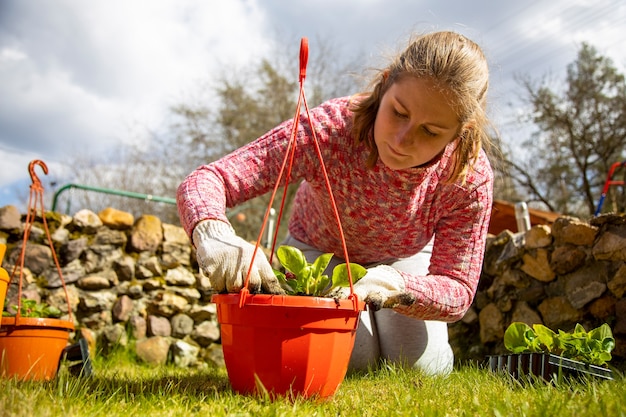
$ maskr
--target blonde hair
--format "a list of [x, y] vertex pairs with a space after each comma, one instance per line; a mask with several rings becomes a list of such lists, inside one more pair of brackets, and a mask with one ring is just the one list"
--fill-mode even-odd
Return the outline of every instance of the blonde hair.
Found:
[[451, 105], [456, 109], [461, 128], [457, 135], [460, 139], [455, 150], [454, 167], [448, 181], [464, 180], [469, 166], [476, 160], [482, 147], [490, 142], [487, 130], [489, 124], [486, 114], [486, 97], [489, 81], [489, 73], [486, 58], [478, 45], [464, 36], [453, 32], [445, 31], [426, 34], [414, 38], [405, 50], [384, 69], [380, 70], [372, 82], [371, 91], [354, 101], [352, 108], [354, 115], [352, 132], [357, 142], [364, 142], [370, 150], [366, 165], [371, 168], [376, 164], [378, 154], [373, 135], [374, 124], [382, 97], [394, 82], [405, 76], [421, 78], [428, 77], [451, 97]]

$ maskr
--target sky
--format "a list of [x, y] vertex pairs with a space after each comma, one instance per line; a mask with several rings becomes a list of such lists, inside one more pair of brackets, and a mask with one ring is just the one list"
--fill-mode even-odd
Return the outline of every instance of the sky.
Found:
[[179, 103], [201, 83], [219, 76], [222, 68], [241, 66], [268, 53], [278, 34], [286, 41], [291, 37], [297, 46], [303, 36], [309, 38], [312, 60], [315, 37], [330, 39], [343, 50], [359, 52], [374, 60], [387, 51], [399, 49], [412, 33], [436, 30], [453, 30], [468, 36], [482, 46], [490, 65], [491, 81], [489, 100], [490, 115], [506, 141], [519, 141], [519, 126], [515, 121], [521, 89], [515, 79], [521, 75], [540, 80], [547, 77], [556, 81], [565, 79], [566, 65], [575, 60], [582, 41], [593, 45], [601, 55], [608, 56], [623, 74], [626, 70], [626, 3], [620, 0], [518, 0], [514, 2], [485, 0], [92, 0], [0, 0], [0, 207], [10, 204], [24, 210], [30, 182], [28, 163], [35, 159], [44, 160], [51, 174], [62, 177], [72, 156], [80, 155], [95, 158], [121, 146], [139, 142], [149, 147], [149, 132], [156, 133], [163, 129], [171, 107]]

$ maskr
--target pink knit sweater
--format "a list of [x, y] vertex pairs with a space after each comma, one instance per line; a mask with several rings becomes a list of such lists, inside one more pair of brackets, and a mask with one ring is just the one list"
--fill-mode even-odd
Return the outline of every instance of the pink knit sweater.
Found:
[[[376, 262], [385, 262], [417, 254], [435, 236], [429, 274], [425, 277], [402, 272], [407, 290], [415, 294], [417, 301], [411, 308], [400, 308], [404, 314], [423, 319], [458, 321], [470, 306], [479, 280], [492, 204], [493, 174], [486, 156], [483, 152], [468, 173], [465, 183], [446, 184], [444, 180], [451, 169], [451, 155], [456, 142], [449, 144], [440, 159], [425, 167], [396, 171], [389, 169], [379, 160], [373, 170], [365, 167], [368, 151], [363, 144], [356, 144], [350, 133], [351, 116], [348, 97], [330, 100], [311, 111], [311, 123], [303, 115], [297, 134], [296, 154], [290, 181], [302, 181], [295, 197], [293, 212], [289, 222], [289, 232], [294, 238], [324, 251], [343, 258], [343, 250], [310, 130], [312, 125], [315, 130], [340, 216], [351, 261], [365, 265]], [[178, 209], [182, 225], [190, 236], [196, 223], [204, 219], [218, 219], [226, 221], [225, 210], [272, 190], [276, 182], [290, 137], [292, 121], [287, 121], [256, 140], [213, 163], [199, 167], [184, 180], [177, 192]]]

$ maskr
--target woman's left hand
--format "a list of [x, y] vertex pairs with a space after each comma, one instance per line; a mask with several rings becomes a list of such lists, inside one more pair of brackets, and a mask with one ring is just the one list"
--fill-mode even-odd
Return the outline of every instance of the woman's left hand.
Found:
[[[382, 308], [392, 308], [400, 305], [411, 306], [415, 301], [415, 296], [406, 291], [404, 278], [397, 270], [387, 265], [379, 265], [369, 269], [366, 275], [353, 285], [354, 292], [360, 300], [365, 301], [372, 310], [376, 311]], [[342, 288], [338, 294], [339, 297], [346, 298], [350, 295], [350, 287]]]

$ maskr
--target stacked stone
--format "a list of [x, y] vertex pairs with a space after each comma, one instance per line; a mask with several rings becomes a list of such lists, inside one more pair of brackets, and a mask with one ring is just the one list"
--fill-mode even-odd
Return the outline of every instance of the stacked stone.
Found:
[[[192, 250], [189, 240], [180, 226], [162, 223], [156, 216], [144, 215], [136, 220], [130, 213], [108, 208], [97, 214], [85, 209], [71, 217], [55, 213], [47, 213], [46, 218], [68, 292], [69, 302], [78, 332], [90, 342], [94, 351], [108, 352], [117, 347], [128, 347], [134, 349], [138, 357], [147, 362], [161, 364], [170, 361], [182, 367], [222, 364], [219, 328], [214, 304], [210, 303], [210, 283], [198, 271], [192, 260]], [[55, 306], [67, 313], [68, 304], [40, 218], [32, 229], [25, 253], [25, 268], [23, 272], [23, 296]], [[10, 274], [18, 260], [22, 244], [23, 218], [15, 206], [0, 207], [0, 242], [7, 244], [8, 248], [3, 266]], [[8, 296], [8, 306], [16, 305], [19, 270], [12, 281]]]
[[[106, 352], [119, 347], [134, 349], [138, 357], [146, 362], [160, 364], [171, 362], [183, 367], [222, 365], [219, 326], [217, 322], [215, 305], [210, 302], [211, 290], [209, 280], [199, 273], [189, 240], [180, 226], [163, 223], [153, 215], [144, 215], [135, 220], [131, 214], [109, 208], [97, 214], [83, 209], [71, 217], [53, 212], [46, 215], [69, 295], [69, 302], [79, 334], [91, 341], [93, 349]], [[571, 330], [579, 322], [588, 330], [608, 322], [616, 339], [615, 360], [626, 359], [626, 218], [616, 215], [604, 215], [587, 222], [571, 217], [560, 217], [552, 226], [538, 225], [523, 233], [503, 232], [488, 239], [482, 276], [474, 303], [462, 320], [449, 326], [450, 340], [458, 360], [484, 360], [486, 355], [506, 353], [502, 340], [505, 329], [513, 321], [543, 324], [553, 329]], [[24, 276], [24, 296], [51, 304], [66, 312], [69, 307], [40, 221], [33, 229], [26, 250]], [[2, 266], [11, 273], [20, 253], [24, 218], [14, 206], [0, 207], [0, 242], [9, 246]], [[16, 304], [17, 282], [14, 277], [9, 292], [9, 305]]]
[[530, 325], [540, 323], [554, 330], [572, 331], [576, 323], [581, 323], [588, 331], [606, 322], [610, 325], [616, 339], [616, 347], [613, 353], [618, 362], [626, 357], [626, 236], [626, 217], [615, 215], [604, 215], [586, 222], [576, 218], [564, 216], [557, 219], [552, 226], [538, 225], [523, 233], [503, 232], [488, 239], [482, 275], [475, 301], [463, 320], [450, 326], [450, 335], [457, 357], [468, 359], [478, 359], [486, 355], [507, 353], [503, 345], [503, 335], [510, 322], [521, 321]]

